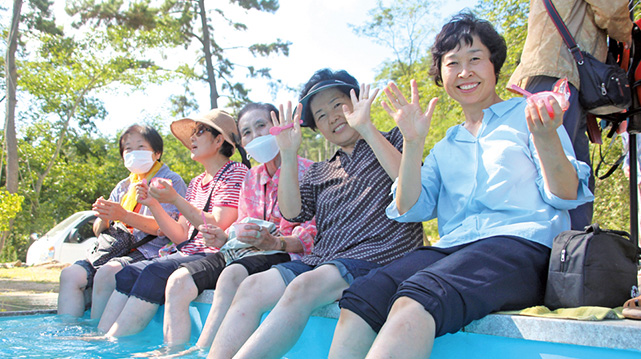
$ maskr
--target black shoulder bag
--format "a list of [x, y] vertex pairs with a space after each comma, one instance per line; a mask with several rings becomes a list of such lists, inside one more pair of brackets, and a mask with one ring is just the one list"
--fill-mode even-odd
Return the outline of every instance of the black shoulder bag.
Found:
[[548, 13], [576, 62], [580, 79], [579, 99], [582, 106], [587, 112], [596, 115], [606, 115], [620, 112], [629, 108], [632, 102], [629, 79], [626, 72], [616, 63], [612, 57], [608, 55], [607, 63], [603, 63], [590, 54], [580, 49], [561, 18], [551, 0], [543, 0]]
[[582, 231], [574, 230], [564, 231], [554, 238], [550, 260], [544, 304], [551, 309], [585, 306], [597, 306], [613, 308], [620, 306], [631, 296], [631, 292], [637, 284], [637, 265], [639, 257], [638, 247], [630, 240], [628, 232], [601, 229], [598, 224], [593, 224]]

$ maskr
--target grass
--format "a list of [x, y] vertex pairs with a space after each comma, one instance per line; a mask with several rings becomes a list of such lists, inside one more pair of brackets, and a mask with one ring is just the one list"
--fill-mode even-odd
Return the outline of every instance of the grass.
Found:
[[0, 278], [43, 283], [58, 283], [61, 269], [53, 268], [31, 267], [17, 267], [13, 268], [0, 268]]

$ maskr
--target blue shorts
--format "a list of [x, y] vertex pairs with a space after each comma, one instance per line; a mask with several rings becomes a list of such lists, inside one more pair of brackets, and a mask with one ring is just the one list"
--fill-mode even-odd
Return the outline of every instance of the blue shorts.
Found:
[[314, 269], [322, 265], [332, 265], [336, 266], [344, 280], [350, 285], [357, 278], [367, 274], [373, 269], [380, 267], [380, 265], [376, 263], [357, 259], [340, 258], [325, 262], [324, 262], [316, 266], [307, 265], [300, 260], [297, 260], [279, 264], [274, 266], [280, 273], [286, 285], [288, 285], [294, 278], [303, 273]]
[[466, 325], [492, 312], [503, 310], [515, 310], [541, 304], [544, 296], [550, 249], [540, 244], [520, 238], [504, 236], [487, 238], [472, 243], [450, 248], [421, 247], [381, 268], [372, 271], [367, 275], [357, 279], [344, 293], [338, 305], [358, 315], [369, 324], [374, 331], [378, 332], [384, 323], [395, 300], [401, 297], [408, 297], [420, 303], [435, 319], [437, 336], [456, 332]]
[[197, 260], [204, 257], [206, 253], [198, 253], [187, 256], [178, 252], [165, 257], [161, 257], [132, 264], [127, 266], [116, 274], [116, 290], [121, 293], [130, 296], [152, 303], [162, 305], [165, 301], [165, 290], [168, 278], [181, 264]]

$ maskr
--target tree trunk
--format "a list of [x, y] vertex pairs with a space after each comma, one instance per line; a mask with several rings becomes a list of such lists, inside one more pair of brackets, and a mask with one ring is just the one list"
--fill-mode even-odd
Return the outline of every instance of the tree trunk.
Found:
[[6, 101], [5, 140], [5, 146], [7, 154], [7, 162], [6, 187], [9, 193], [16, 193], [18, 190], [18, 157], [17, 142], [15, 124], [15, 111], [17, 100], [16, 96], [17, 84], [17, 71], [15, 61], [15, 54], [17, 50], [17, 46], [19, 34], [19, 25], [21, 9], [23, 2], [22, 0], [14, 0], [12, 20], [8, 38], [8, 43], [6, 57], [6, 92], [7, 90]]
[[[15, 126], [15, 111], [17, 100], [16, 94], [17, 88], [17, 71], [15, 61], [15, 57], [19, 34], [19, 26], [21, 9], [23, 2], [22, 0], [14, 0], [13, 9], [12, 20], [7, 41], [7, 49], [5, 61], [6, 85], [6, 108], [5, 131], [4, 136], [5, 140], [4, 145], [7, 155], [7, 161], [6, 188], [9, 193], [16, 193], [18, 190], [18, 161], [17, 138]], [[3, 249], [13, 224], [13, 218], [9, 224], [9, 231], [0, 233], [0, 253]]]
[[216, 87], [216, 79], [215, 77], [212, 59], [210, 34], [207, 19], [207, 14], [205, 8], [204, 0], [199, 0], [198, 3], [200, 11], [201, 24], [203, 33], [203, 48], [206, 66], [207, 80], [210, 90], [210, 104], [212, 109], [218, 108], [217, 104], [218, 94]]

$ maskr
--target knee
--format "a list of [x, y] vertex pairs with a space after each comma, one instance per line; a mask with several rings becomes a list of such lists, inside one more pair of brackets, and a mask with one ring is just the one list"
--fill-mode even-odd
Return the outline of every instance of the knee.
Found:
[[83, 290], [87, 283], [87, 273], [85, 269], [78, 265], [75, 264], [65, 268], [61, 271], [60, 278], [60, 287], [77, 287]]
[[248, 277], [248, 273], [245, 267], [241, 265], [236, 264], [232, 264], [224, 269], [221, 274], [218, 280], [216, 287], [217, 290], [221, 289], [221, 287], [229, 287], [238, 288], [245, 278], [246, 279]]
[[269, 284], [265, 279], [261, 272], [254, 275], [249, 276], [241, 282], [236, 294], [234, 298], [234, 302], [249, 302], [260, 301], [261, 295], [260, 293], [265, 289], [265, 286]]
[[306, 272], [298, 276], [287, 286], [287, 290], [284, 294], [284, 300], [290, 302], [299, 301], [308, 301], [309, 299], [317, 297], [321, 288], [319, 285], [318, 279], [313, 271]]
[[98, 287], [102, 285], [110, 283], [115, 284], [115, 277], [118, 272], [124, 267], [119, 263], [108, 262], [97, 270], [96, 274], [94, 278], [94, 283], [95, 283], [94, 287]]
[[195, 284], [191, 275], [186, 268], [179, 268], [170, 275], [167, 282], [166, 292], [165, 294], [167, 298], [173, 297], [172, 298], [184, 296], [186, 294], [197, 290]]

